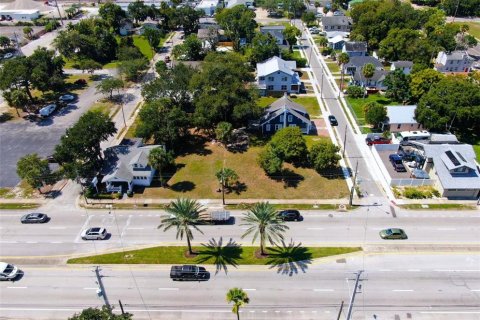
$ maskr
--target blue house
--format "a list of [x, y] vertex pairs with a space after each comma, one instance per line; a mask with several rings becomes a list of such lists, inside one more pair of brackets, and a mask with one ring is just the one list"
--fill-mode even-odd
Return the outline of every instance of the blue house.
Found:
[[275, 101], [266, 109], [264, 114], [257, 124], [258, 129], [264, 134], [273, 134], [281, 128], [298, 126], [304, 134], [309, 134], [312, 128], [312, 124], [309, 115], [304, 107], [292, 101], [285, 92], [283, 97]]
[[362, 56], [368, 56], [367, 48], [367, 44], [366, 42], [362, 42], [348, 41], [343, 44], [342, 53], [347, 53], [349, 57]]
[[265, 61], [257, 64], [257, 85], [260, 90], [260, 95], [265, 95], [271, 92], [299, 93], [301, 86], [301, 80], [299, 74], [293, 69], [296, 69], [296, 61], [286, 61], [276, 56], [275, 56]]

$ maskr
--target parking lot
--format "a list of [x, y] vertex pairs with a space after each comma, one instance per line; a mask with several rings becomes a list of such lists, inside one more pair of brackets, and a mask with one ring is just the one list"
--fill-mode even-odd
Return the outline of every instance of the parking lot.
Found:
[[388, 150], [384, 151], [381, 151], [377, 150], [380, 157], [389, 174], [392, 179], [407, 179], [411, 178], [410, 175], [410, 169], [404, 162], [404, 165], [407, 171], [405, 172], [399, 172], [395, 171], [392, 164], [389, 159], [389, 155], [395, 153], [393, 152]]

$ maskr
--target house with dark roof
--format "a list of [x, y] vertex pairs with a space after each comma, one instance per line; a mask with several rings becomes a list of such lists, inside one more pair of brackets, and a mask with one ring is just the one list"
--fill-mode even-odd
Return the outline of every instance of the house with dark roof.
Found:
[[162, 147], [159, 145], [150, 145], [144, 146], [141, 139], [124, 139], [119, 145], [107, 148], [104, 152], [104, 163], [100, 173], [102, 177], [100, 182], [105, 184], [107, 192], [122, 192], [132, 191], [134, 186], [150, 186], [155, 172], [155, 169], [150, 166], [148, 162], [148, 158], [151, 150], [157, 147]]
[[299, 74], [295, 71], [296, 67], [296, 61], [287, 61], [275, 56], [265, 61], [257, 64], [257, 85], [260, 90], [260, 95], [265, 95], [270, 92], [275, 92], [298, 93], [301, 87], [301, 82]]
[[343, 44], [342, 51], [344, 53], [348, 53], [349, 57], [360, 56], [367, 56], [368, 54], [367, 48], [367, 44], [366, 42], [356, 41], [348, 41]]
[[281, 129], [287, 127], [299, 127], [304, 134], [309, 134], [312, 129], [312, 124], [308, 113], [304, 107], [299, 104], [292, 101], [285, 92], [283, 97], [275, 101], [269, 106], [265, 110], [264, 114], [260, 120], [254, 126], [264, 134], [272, 134]]
[[345, 40], [343, 36], [339, 35], [336, 36], [331, 38], [328, 38], [328, 47], [329, 47], [335, 50], [339, 50], [344, 46]]
[[377, 70], [383, 70], [383, 66], [381, 62], [376, 58], [371, 56], [354, 56], [350, 58], [349, 62], [345, 64], [345, 72], [351, 75], [354, 75], [357, 70], [361, 70], [364, 65], [370, 63], [374, 65]]
[[354, 74], [352, 78], [353, 82], [355, 85], [364, 87], [368, 90], [386, 90], [388, 87], [384, 83], [386, 75], [390, 72], [383, 70], [376, 69], [372, 77], [367, 79], [362, 73], [361, 69], [357, 69]]
[[393, 61], [390, 69], [391, 71], [400, 70], [406, 75], [410, 74], [413, 67], [413, 62], [411, 61]]
[[273, 36], [275, 38], [278, 45], [286, 45], [288, 44], [284, 37], [283, 32], [285, 30], [285, 26], [283, 25], [270, 25], [268, 26], [260, 26], [260, 33], [265, 34], [269, 34]]
[[455, 51], [448, 53], [441, 50], [438, 54], [434, 64], [434, 69], [440, 72], [445, 73], [466, 73], [470, 72], [474, 61], [465, 51]]
[[323, 18], [322, 16], [321, 24], [324, 31], [339, 31], [350, 32], [352, 28], [352, 21], [350, 17], [342, 16], [324, 16]]

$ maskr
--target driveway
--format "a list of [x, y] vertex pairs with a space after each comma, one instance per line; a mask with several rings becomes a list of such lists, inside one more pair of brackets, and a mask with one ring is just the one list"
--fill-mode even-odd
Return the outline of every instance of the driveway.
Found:
[[73, 107], [66, 107], [60, 110], [47, 119], [37, 122], [31, 122], [23, 120], [6, 122], [0, 124], [0, 162], [2, 166], [2, 170], [0, 170], [0, 187], [14, 187], [20, 180], [16, 173], [16, 163], [22, 156], [32, 153], [36, 153], [43, 157], [52, 154], [55, 146], [59, 141], [66, 129], [76, 122], [79, 118], [101, 96], [96, 94], [95, 84], [81, 93]]

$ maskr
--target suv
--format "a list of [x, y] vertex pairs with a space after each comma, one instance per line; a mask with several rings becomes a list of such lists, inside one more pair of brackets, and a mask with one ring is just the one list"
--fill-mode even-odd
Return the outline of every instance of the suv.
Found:
[[39, 112], [40, 116], [45, 117], [47, 117], [51, 115], [56, 109], [56, 104], [51, 104], [42, 108]]
[[370, 146], [374, 144], [390, 144], [391, 142], [391, 140], [387, 138], [385, 138], [381, 136], [375, 135], [377, 136], [368, 136], [367, 134], [367, 138], [365, 140], [367, 145]]
[[390, 156], [389, 154], [389, 159], [392, 164], [395, 171], [400, 172], [406, 172], [406, 169], [404, 165], [403, 166], [402, 158], [400, 155], [396, 154], [391, 154]]
[[19, 272], [18, 268], [15, 266], [14, 265], [3, 262], [0, 262], [0, 280], [9, 280], [13, 281], [17, 276]]
[[330, 115], [329, 114], [328, 119], [329, 121], [331, 126], [338, 126], [338, 122], [336, 118], [334, 117], [336, 116]]
[[289, 209], [291, 210], [283, 210], [278, 212], [278, 216], [281, 220], [286, 221], [300, 221], [302, 218], [298, 210], [293, 210]]
[[105, 228], [95, 227], [91, 228], [90, 228], [83, 231], [81, 236], [83, 240], [103, 240], [106, 238], [107, 234], [107, 232]]

